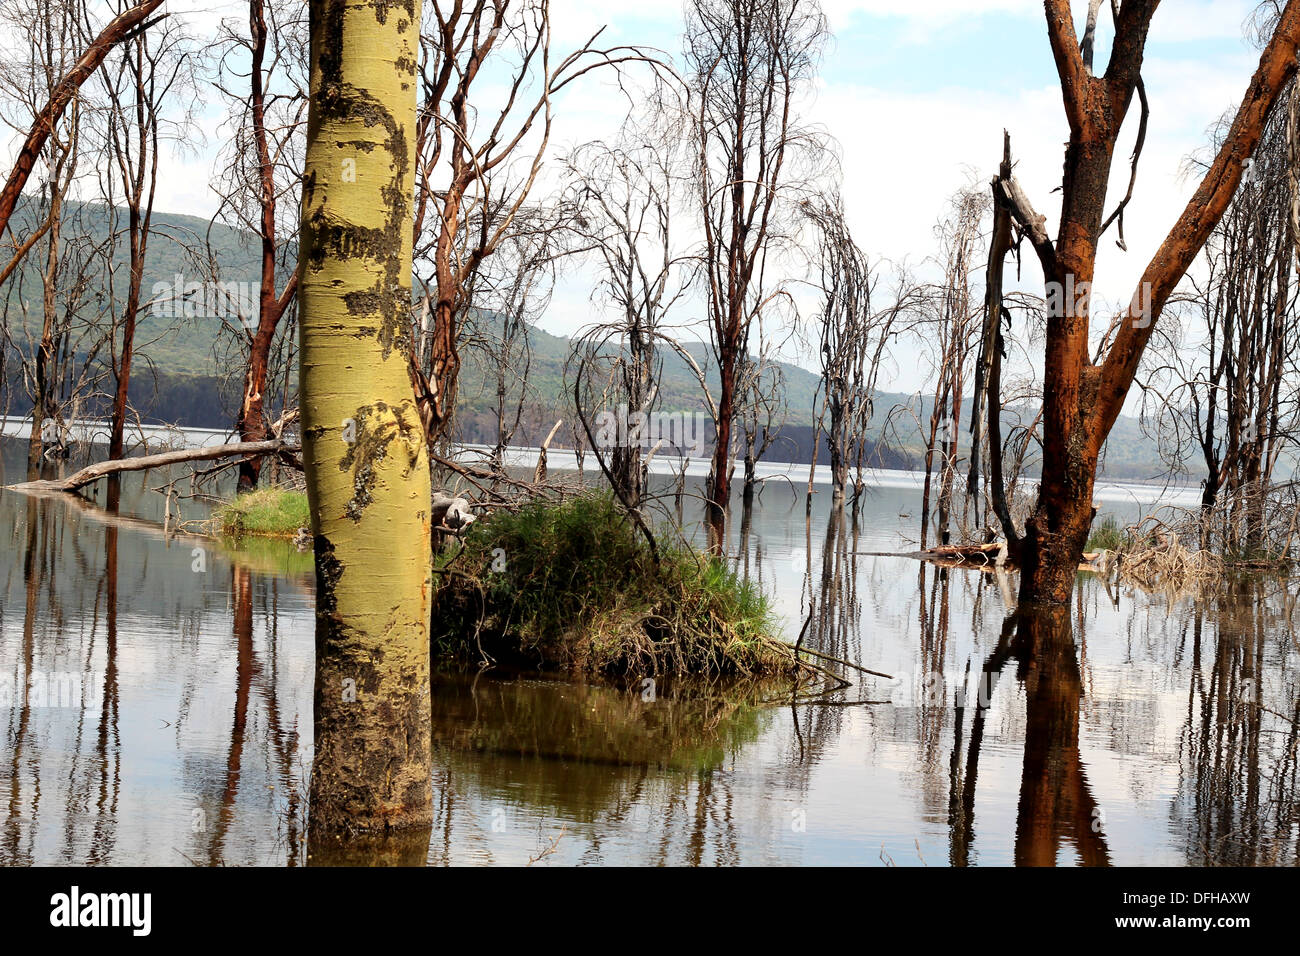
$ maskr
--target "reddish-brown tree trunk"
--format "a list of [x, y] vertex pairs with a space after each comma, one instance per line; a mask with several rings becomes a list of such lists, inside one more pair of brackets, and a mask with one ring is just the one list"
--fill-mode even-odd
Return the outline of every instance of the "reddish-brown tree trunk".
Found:
[[736, 349], [725, 343], [720, 351], [720, 380], [715, 443], [707, 489], [706, 519], [712, 548], [720, 554], [726, 543], [726, 521], [730, 500], [730, 449], [735, 408], [736, 366], [737, 360]]
[[1300, 43], [1300, 0], [1288, 0], [1227, 136], [1193, 197], [1147, 267], [1128, 309], [1118, 317], [1111, 346], [1098, 365], [1089, 356], [1090, 308], [1068, 291], [1091, 287], [1115, 142], [1141, 77], [1143, 53], [1156, 0], [1128, 0], [1118, 11], [1111, 57], [1104, 75], [1094, 76], [1081, 55], [1068, 0], [1045, 0], [1048, 33], [1059, 76], [1071, 136], [1066, 150], [1061, 219], [1056, 244], [1047, 238], [1042, 221], [1015, 190], [1008, 189], [1015, 215], [1037, 253], [1047, 283], [1057, 291], [1047, 318], [1044, 384], [1044, 455], [1038, 501], [1020, 546], [1022, 604], [1067, 602], [1093, 515], [1092, 494], [1100, 448], [1122, 408], [1161, 310], [1227, 207], [1241, 180], [1244, 160], [1254, 152], [1272, 106], [1297, 70], [1296, 53]]
[[127, 298], [124, 305], [122, 339], [116, 373], [116, 388], [111, 418], [109, 453], [108, 457], [115, 460], [124, 456], [124, 431], [133, 352], [144, 263], [144, 252], [148, 225], [147, 216], [142, 226], [137, 195], [132, 198], [128, 227], [131, 245], [130, 254], [130, 272]]
[[[249, 356], [244, 375], [242, 400], [236, 424], [242, 442], [262, 441], [269, 437], [264, 409], [271, 350], [280, 321], [294, 296], [297, 285], [297, 273], [291, 275], [284, 290], [276, 295], [276, 195], [273, 166], [266, 129], [264, 64], [268, 30], [261, 0], [250, 0], [250, 32], [253, 39], [250, 100], [253, 134], [259, 165], [259, 201], [261, 216], [261, 268], [257, 324], [249, 345]], [[253, 456], [244, 459], [239, 466], [238, 489], [241, 493], [255, 488], [260, 477], [262, 458]]]
[[82, 84], [97, 70], [110, 50], [136, 28], [155, 10], [162, 4], [162, 0], [146, 0], [125, 11], [113, 19], [87, 49], [68, 73], [53, 89], [49, 101], [37, 116], [21, 148], [9, 177], [0, 193], [0, 234], [4, 231], [24, 186], [52, 130]]
[[[268, 280], [264, 275], [258, 325], [250, 343], [248, 362], [245, 369], [243, 395], [237, 419], [237, 427], [241, 442], [264, 441], [269, 435], [264, 410], [270, 355], [280, 317], [296, 287], [296, 276], [291, 276], [284, 294], [279, 300], [274, 295], [274, 266]], [[239, 471], [238, 490], [242, 492], [255, 488], [260, 476], [261, 458], [253, 457], [242, 460]]]

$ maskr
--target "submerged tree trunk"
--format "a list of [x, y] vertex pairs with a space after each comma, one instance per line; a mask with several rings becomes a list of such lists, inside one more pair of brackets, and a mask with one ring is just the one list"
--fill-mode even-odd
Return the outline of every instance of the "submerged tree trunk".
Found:
[[744, 460], [744, 477], [742, 489], [742, 505], [744, 510], [748, 512], [753, 508], [757, 479], [756, 471], [757, 459], [753, 438], [748, 435]]
[[303, 199], [299, 280], [302, 432], [316, 565], [315, 753], [310, 786], [312, 836], [424, 826], [431, 824], [429, 638], [431, 581], [429, 460], [408, 371], [414, 172], [415, 74], [418, 52], [419, 5], [311, 0], [311, 96]]
[[[832, 484], [832, 502], [838, 506], [843, 504], [846, 494], [848, 475], [847, 451], [848, 441], [844, 406], [838, 394], [830, 399], [830, 428], [828, 432], [828, 443]], [[814, 432], [814, 444], [820, 437]]]
[[920, 546], [923, 551], [927, 546], [932, 493], [932, 485], [934, 458], [940, 431], [940, 410], [941, 405], [940, 394], [936, 393], [935, 401], [930, 418], [930, 432], [926, 448], [922, 503], [920, 522], [921, 533]]
[[123, 308], [121, 345], [116, 367], [116, 385], [111, 416], [109, 450], [109, 460], [121, 459], [124, 453], [124, 434], [136, 327], [152, 203], [152, 191], [148, 211], [141, 215], [138, 194], [131, 196], [129, 212], [130, 272], [127, 298]]
[[[1028, 520], [1022, 546], [1021, 600], [1063, 604], [1068, 602], [1095, 513], [1092, 501], [1101, 437], [1095, 433], [1090, 437], [1062, 438], [1062, 431], [1049, 420], [1044, 431], [1044, 449], [1042, 475], [1036, 509]], [[1083, 408], [1090, 407], [1091, 402], [1080, 402]]]
[[35, 361], [32, 425], [28, 448], [28, 480], [36, 478], [42, 462], [45, 444], [51, 437], [47, 432], [46, 420], [52, 420], [57, 413], [57, 401], [55, 397], [56, 357], [57, 287], [60, 257], [63, 193], [59, 186], [57, 173], [52, 181], [46, 263], [42, 278], [42, 333]]
[[731, 451], [731, 438], [735, 411], [736, 369], [736, 358], [734, 350], [724, 346], [719, 357], [720, 383], [716, 425], [715, 445], [706, 486], [706, 518], [711, 548], [718, 553], [723, 553], [726, 543], [726, 523], [730, 505]]
[[[1130, 198], [1146, 126], [1146, 102], [1141, 73], [1148, 29], [1157, 3], [1132, 0], [1115, 9], [1115, 37], [1105, 74], [1093, 75], [1090, 44], [1086, 63], [1067, 0], [1044, 0], [1047, 26], [1071, 133], [1065, 154], [1060, 223], [1055, 242], [1047, 236], [1044, 217], [1036, 213], [1013, 178], [998, 177], [999, 201], [1006, 203], [1040, 262], [1048, 293], [1043, 390], [1044, 449], [1039, 497], [1021, 545], [1021, 603], [1067, 603], [1093, 515], [1092, 494], [1101, 446], [1121, 411], [1163, 307], [1227, 208], [1243, 176], [1243, 161], [1254, 154], [1273, 104], [1296, 74], [1300, 31], [1300, 0], [1287, 0], [1221, 147], [1186, 207], [1148, 264], [1128, 307], [1113, 319], [1097, 361], [1090, 358], [1090, 295], [1099, 241], [1109, 225], [1118, 220], [1121, 246], [1124, 208]], [[1136, 92], [1143, 110], [1128, 192], [1106, 216], [1106, 194], [1117, 138]]]

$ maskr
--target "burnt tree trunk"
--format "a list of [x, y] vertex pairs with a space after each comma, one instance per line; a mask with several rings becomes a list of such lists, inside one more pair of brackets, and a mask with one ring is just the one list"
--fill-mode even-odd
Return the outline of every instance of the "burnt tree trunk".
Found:
[[1090, 311], [1086, 293], [1093, 279], [1097, 245], [1106, 227], [1118, 218], [1122, 242], [1122, 214], [1127, 195], [1106, 218], [1105, 203], [1115, 144], [1135, 91], [1143, 103], [1134, 164], [1144, 139], [1146, 106], [1141, 77], [1144, 48], [1157, 0], [1128, 0], [1115, 11], [1115, 38], [1105, 74], [1092, 73], [1090, 43], [1079, 44], [1068, 0], [1045, 0], [1046, 21], [1070, 131], [1063, 178], [1061, 219], [1055, 243], [1012, 178], [999, 177], [999, 191], [1039, 259], [1049, 291], [1044, 368], [1044, 452], [1039, 495], [1021, 550], [1021, 603], [1063, 604], [1068, 601], [1093, 515], [1092, 493], [1101, 446], [1121, 411], [1163, 306], [1225, 212], [1243, 176], [1243, 164], [1259, 144], [1270, 110], [1297, 71], [1296, 49], [1300, 46], [1300, 0], [1288, 0], [1223, 143], [1192, 198], [1150, 262], [1127, 309], [1117, 317], [1107, 337], [1109, 347], [1096, 363], [1089, 356]]
[[[242, 442], [261, 442], [269, 437], [265, 411], [265, 397], [271, 352], [280, 321], [296, 294], [298, 273], [291, 274], [283, 289], [277, 294], [276, 251], [277, 247], [276, 224], [277, 200], [273, 164], [266, 126], [266, 96], [264, 68], [268, 31], [262, 0], [250, 0], [250, 28], [252, 36], [251, 92], [250, 97], [252, 133], [258, 160], [258, 199], [260, 210], [261, 267], [257, 321], [250, 340], [248, 360], [244, 373], [242, 398], [236, 426]], [[255, 488], [260, 478], [261, 458], [245, 458], [239, 466], [238, 491], [245, 492]]]
[[706, 516], [712, 547], [720, 553], [726, 542], [726, 519], [730, 501], [730, 451], [735, 405], [737, 358], [735, 350], [723, 347], [720, 357], [720, 383], [715, 445], [707, 487]]

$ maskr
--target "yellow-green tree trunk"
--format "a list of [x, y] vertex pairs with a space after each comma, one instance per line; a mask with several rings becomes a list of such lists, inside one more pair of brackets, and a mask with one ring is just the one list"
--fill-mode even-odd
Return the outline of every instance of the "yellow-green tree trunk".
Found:
[[311, 0], [311, 92], [300, 241], [300, 390], [304, 455], [313, 527], [317, 581], [315, 719], [315, 752], [311, 782], [311, 829], [315, 835], [431, 824], [429, 628], [431, 590], [430, 479], [425, 441], [407, 370], [408, 327], [411, 296], [413, 169], [419, 17], [418, 0]]

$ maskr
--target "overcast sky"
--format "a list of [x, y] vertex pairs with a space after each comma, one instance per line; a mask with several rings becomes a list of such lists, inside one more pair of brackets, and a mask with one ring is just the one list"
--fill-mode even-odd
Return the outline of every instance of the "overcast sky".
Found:
[[[843, 192], [851, 225], [860, 244], [873, 258], [906, 261], [918, 269], [935, 248], [933, 229], [952, 192], [969, 182], [985, 182], [996, 171], [1003, 127], [1010, 130], [1019, 179], [1055, 235], [1063, 145], [1067, 132], [1040, 3], [1035, 0], [824, 0], [833, 35], [808, 114], [839, 142], [843, 158]], [[1152, 114], [1136, 195], [1126, 217], [1129, 252], [1118, 251], [1109, 235], [1099, 258], [1096, 294], [1107, 301], [1127, 301], [1144, 266], [1196, 185], [1181, 175], [1186, 156], [1205, 144], [1209, 125], [1240, 99], [1259, 55], [1244, 38], [1243, 27], [1254, 0], [1166, 0], [1154, 17], [1143, 71]], [[551, 0], [557, 50], [576, 44], [601, 25], [613, 41], [649, 45], [677, 55], [681, 47], [682, 5], [676, 2], [619, 3], [608, 0]], [[188, 149], [163, 167], [157, 209], [206, 216], [216, 208], [209, 186], [221, 115], [214, 103]], [[624, 102], [595, 80], [567, 94], [560, 104], [553, 143], [558, 151], [590, 139], [611, 137], [623, 119]], [[590, 277], [577, 273], [564, 280], [542, 325], [550, 331], [569, 334], [591, 318]], [[243, 3], [168, 0], [166, 7], [208, 34], [220, 16], [246, 17]], [[906, 355], [883, 375], [882, 387], [914, 390], [923, 384], [925, 365]], [[1112, 201], [1123, 194], [1138, 114], [1135, 106], [1120, 146], [1111, 187]], [[1103, 32], [1096, 62], [1105, 63], [1110, 38]], [[1075, 0], [1080, 29], [1085, 2]]]

